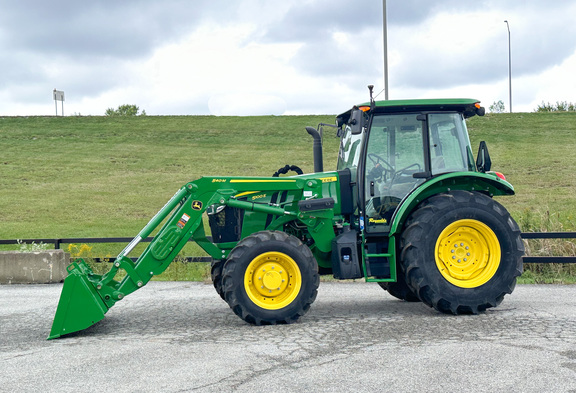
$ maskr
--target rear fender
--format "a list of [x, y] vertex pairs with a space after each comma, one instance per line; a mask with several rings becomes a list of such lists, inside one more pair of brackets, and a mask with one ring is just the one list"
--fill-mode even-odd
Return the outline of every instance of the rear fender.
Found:
[[510, 183], [500, 178], [494, 174], [487, 173], [467, 172], [454, 172], [436, 177], [424, 183], [407, 196], [402, 201], [392, 218], [392, 223], [390, 233], [390, 237], [401, 231], [405, 222], [412, 211], [423, 201], [433, 195], [454, 190], [463, 190], [480, 192], [490, 196], [507, 195], [514, 195], [514, 188]]

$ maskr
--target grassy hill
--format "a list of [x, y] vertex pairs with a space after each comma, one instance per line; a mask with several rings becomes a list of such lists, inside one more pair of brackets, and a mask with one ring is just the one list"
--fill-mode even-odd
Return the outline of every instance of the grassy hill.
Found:
[[558, 230], [575, 230], [576, 224], [576, 112], [556, 113], [491, 114], [481, 118], [473, 118], [468, 122], [473, 147], [481, 140], [486, 140], [492, 157], [493, 169], [504, 173], [509, 181], [515, 186], [516, 195], [510, 198], [504, 198], [500, 201], [505, 204], [522, 225], [524, 231], [539, 230], [538, 225], [546, 224], [548, 216], [559, 225]]
[[[312, 140], [303, 127], [323, 122], [333, 123], [334, 115], [309, 116], [215, 117], [211, 116], [71, 117], [0, 117], [0, 239], [51, 237], [89, 237], [134, 236], [183, 183], [204, 175], [270, 175], [286, 164], [296, 164], [306, 172], [313, 171]], [[483, 140], [487, 141], [493, 163], [493, 169], [504, 173], [517, 190], [517, 196], [499, 198], [520, 224], [524, 231], [555, 230], [576, 230], [576, 113], [551, 113], [492, 114], [468, 120], [473, 147]], [[324, 138], [325, 169], [335, 168], [338, 141], [330, 128]], [[114, 255], [125, 245], [105, 247], [106, 253]], [[187, 255], [201, 254], [192, 247], [186, 250]], [[543, 252], [531, 250], [534, 255]]]

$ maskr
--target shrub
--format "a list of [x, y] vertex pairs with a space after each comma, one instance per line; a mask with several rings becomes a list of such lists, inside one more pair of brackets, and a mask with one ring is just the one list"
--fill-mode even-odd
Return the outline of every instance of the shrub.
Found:
[[117, 109], [109, 108], [106, 110], [105, 115], [108, 116], [145, 116], [146, 114], [145, 110], [144, 110], [139, 114], [140, 110], [138, 106], [125, 104], [126, 105], [120, 105]]
[[499, 102], [495, 102], [491, 105], [489, 107], [490, 112], [495, 113], [503, 113], [505, 110], [505, 106], [503, 101], [501, 100], [497, 101]]
[[576, 111], [576, 105], [573, 103], [565, 101], [557, 101], [555, 105], [548, 102], [542, 102], [535, 110], [535, 112], [557, 112], [572, 111]]
[[22, 252], [36, 252], [43, 251], [48, 249], [50, 245], [42, 242], [38, 243], [33, 242], [30, 244], [28, 244], [17, 238], [17, 242], [19, 246], [19, 251]]

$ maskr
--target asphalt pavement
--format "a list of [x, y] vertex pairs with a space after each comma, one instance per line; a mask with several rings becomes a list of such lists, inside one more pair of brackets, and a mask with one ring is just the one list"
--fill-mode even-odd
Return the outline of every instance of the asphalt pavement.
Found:
[[474, 316], [454, 316], [441, 314], [419, 303], [406, 303], [393, 298], [374, 283], [321, 282], [317, 299], [308, 314], [296, 324], [258, 327], [249, 325], [236, 317], [210, 284], [185, 282], [150, 282], [147, 286], [128, 296], [109, 311], [103, 321], [81, 332], [58, 339], [47, 341], [62, 285], [0, 285], [0, 392], [297, 392], [576, 392], [576, 286], [519, 286], [499, 307]]

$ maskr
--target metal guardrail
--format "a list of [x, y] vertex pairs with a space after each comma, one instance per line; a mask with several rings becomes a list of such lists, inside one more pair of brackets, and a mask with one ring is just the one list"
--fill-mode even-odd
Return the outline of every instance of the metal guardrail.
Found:
[[[97, 243], [128, 243], [132, 241], [134, 237], [112, 237], [110, 238], [47, 238], [25, 239], [0, 240], [0, 245], [4, 245], [19, 244], [19, 242], [28, 244], [33, 243], [39, 243], [54, 244], [55, 249], [60, 249], [61, 244], [88, 243], [86, 244]], [[151, 242], [153, 239], [153, 237], [149, 237], [141, 241], [143, 242]]]
[[[130, 237], [112, 237], [110, 238], [49, 238], [27, 239], [22, 239], [0, 240], [0, 245], [12, 245], [20, 242], [28, 244], [33, 243], [41, 243], [54, 244], [55, 249], [59, 249], [62, 244], [87, 243], [85, 244], [100, 243], [128, 243], [134, 239]], [[576, 239], [576, 232], [526, 232], [521, 234], [523, 239]], [[527, 256], [523, 258], [524, 263], [576, 263], [576, 256]], [[185, 257], [183, 261], [190, 262], [209, 262], [213, 259], [210, 257]], [[116, 258], [93, 258], [98, 262], [113, 262]], [[154, 237], [147, 237], [141, 242], [151, 242]]]
[[[576, 232], [526, 232], [521, 234], [522, 238], [526, 240], [533, 239], [572, 239], [576, 238]], [[524, 263], [576, 263], [576, 256], [526, 256], [522, 259]]]
[[[21, 243], [31, 244], [32, 243], [37, 243], [54, 244], [54, 249], [60, 249], [62, 244], [87, 243], [85, 244], [104, 243], [129, 243], [134, 239], [130, 237], [113, 237], [111, 238], [47, 238], [25, 239], [20, 239], [0, 240], [0, 245], [13, 245]], [[213, 258], [206, 256], [194, 256], [190, 257], [186, 257], [182, 258], [182, 261], [187, 262], [211, 262]], [[117, 259], [113, 257], [98, 258], [92, 258], [96, 262], [113, 262]], [[151, 242], [154, 237], [148, 237], [140, 241], [142, 242]], [[133, 257], [132, 260], [136, 261], [138, 257]]]

